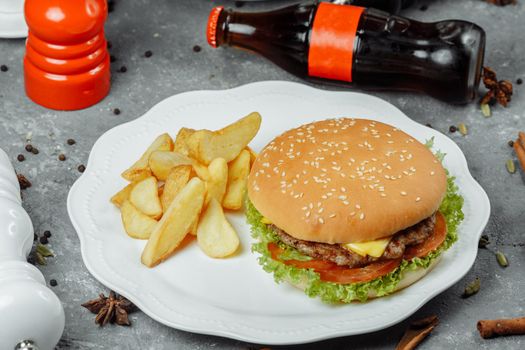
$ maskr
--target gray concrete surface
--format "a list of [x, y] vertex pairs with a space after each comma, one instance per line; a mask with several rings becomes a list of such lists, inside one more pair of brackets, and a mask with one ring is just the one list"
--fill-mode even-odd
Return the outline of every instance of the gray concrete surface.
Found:
[[[204, 27], [209, 10], [218, 3], [202, 0], [119, 0], [105, 27], [113, 47], [110, 52], [118, 58], [112, 66], [112, 89], [110, 95], [96, 106], [77, 112], [58, 112], [45, 109], [30, 102], [24, 94], [22, 70], [24, 40], [0, 40], [0, 63], [8, 66], [10, 71], [0, 74], [0, 145], [12, 158], [15, 168], [30, 179], [34, 186], [24, 192], [24, 205], [33, 220], [37, 234], [49, 229], [53, 234], [50, 244], [57, 257], [48, 259], [48, 265], [40, 267], [47, 280], [56, 279], [59, 285], [53, 288], [63, 302], [67, 319], [65, 331], [57, 349], [242, 349], [263, 347], [232, 340], [189, 333], [165, 327], [138, 311], [131, 316], [133, 326], [129, 328], [113, 326], [99, 328], [93, 324], [93, 316], [79, 305], [106, 289], [89, 274], [81, 260], [79, 241], [66, 213], [66, 198], [70, 187], [79, 175], [76, 166], [86, 162], [92, 145], [102, 133], [121, 123], [137, 118], [162, 99], [181, 92], [198, 89], [224, 89], [259, 80], [298, 80], [257, 56], [233, 50], [212, 50], [205, 42]], [[506, 141], [516, 136], [518, 129], [525, 130], [525, 85], [516, 85], [513, 100], [508, 108], [495, 107], [493, 118], [483, 118], [477, 105], [451, 106], [421, 95], [392, 93], [372, 93], [394, 104], [415, 120], [447, 133], [449, 125], [465, 122], [469, 129], [469, 135], [450, 134], [466, 155], [471, 171], [487, 192], [492, 202], [492, 216], [485, 232], [491, 239], [490, 250], [481, 250], [471, 272], [457, 284], [422, 307], [411, 319], [433, 314], [439, 315], [441, 322], [430, 338], [421, 345], [420, 349], [525, 349], [525, 337], [509, 337], [482, 341], [475, 328], [477, 319], [523, 316], [525, 312], [525, 228], [523, 215], [525, 207], [524, 173], [508, 174], [504, 162], [515, 156]], [[486, 65], [493, 67], [501, 77], [514, 81], [519, 77], [525, 78], [525, 1], [518, 0], [518, 5], [500, 8], [479, 0], [425, 1], [430, 7], [424, 12], [419, 10], [420, 3], [403, 14], [427, 21], [459, 17], [480, 24], [487, 32]], [[337, 339], [293, 348], [316, 349], [392, 349], [407, 325], [406, 321], [387, 329], [371, 334]], [[460, 298], [465, 284], [480, 276], [482, 287], [478, 294], [468, 299]], [[39, 148], [41, 154], [29, 155], [23, 149], [27, 132], [33, 132], [33, 144]], [[505, 269], [498, 266], [492, 250], [503, 250], [507, 255], [511, 265]], [[153, 50], [153, 56], [149, 59], [142, 57], [145, 50]], [[19, 153], [26, 154], [26, 162], [15, 161]], [[123, 64], [129, 69], [125, 74], [115, 72]], [[73, 147], [66, 144], [68, 137], [78, 141]], [[57, 160], [59, 152], [67, 156], [65, 163]], [[192, 52], [193, 45], [202, 45], [202, 52]], [[111, 111], [117, 107], [123, 112], [114, 116]]]

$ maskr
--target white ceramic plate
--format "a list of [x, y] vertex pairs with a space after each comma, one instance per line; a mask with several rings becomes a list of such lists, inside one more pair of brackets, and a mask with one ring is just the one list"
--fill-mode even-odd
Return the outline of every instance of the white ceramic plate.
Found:
[[[273, 344], [301, 343], [341, 336], [365, 333], [388, 327], [408, 317], [433, 297], [451, 286], [467, 273], [476, 258], [478, 239], [489, 218], [490, 206], [486, 193], [469, 173], [465, 157], [455, 143], [441, 133], [414, 122], [392, 105], [376, 97], [354, 92], [328, 92], [290, 82], [260, 82], [225, 91], [200, 91], [183, 93], [164, 100], [138, 119], [108, 131], [96, 142], [90, 155], [87, 170], [73, 186], [68, 196], [68, 211], [80, 239], [83, 259], [90, 272], [102, 283], [127, 297], [153, 319], [172, 327], [193, 332], [223, 336], [256, 343]], [[431, 273], [414, 285], [391, 296], [377, 299], [364, 304], [330, 306], [310, 298], [291, 286], [275, 284], [271, 275], [263, 271], [250, 251], [251, 239], [243, 214], [230, 215], [229, 219], [241, 236], [242, 253], [230, 259], [213, 260], [204, 255], [194, 243], [154, 269], [149, 269], [140, 264], [140, 254], [146, 242], [129, 238], [124, 232], [118, 211], [109, 201], [110, 197], [126, 184], [119, 174], [136, 160], [156, 136], [167, 131], [174, 136], [180, 127], [217, 129], [253, 111], [259, 111], [263, 118], [261, 130], [251, 145], [258, 151], [275, 136], [288, 129], [310, 121], [343, 116], [369, 118], [395, 125], [423, 142], [434, 135], [436, 147], [446, 153], [445, 165], [454, 176], [465, 199], [465, 219], [459, 230], [459, 241], [449, 250]]]

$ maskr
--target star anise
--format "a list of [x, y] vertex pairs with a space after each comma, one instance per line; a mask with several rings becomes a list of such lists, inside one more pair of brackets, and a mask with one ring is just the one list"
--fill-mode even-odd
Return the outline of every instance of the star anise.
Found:
[[496, 74], [492, 69], [488, 67], [483, 67], [483, 82], [485, 86], [489, 91], [484, 95], [480, 101], [481, 105], [498, 102], [502, 106], [506, 107], [511, 100], [511, 97], [513, 93], [513, 87], [511, 82], [506, 80], [502, 80], [498, 81]]
[[109, 322], [124, 326], [128, 326], [131, 325], [127, 315], [135, 310], [135, 305], [121, 295], [118, 295], [111, 290], [108, 298], [102, 293], [100, 294], [98, 299], [91, 300], [81, 305], [97, 315], [94, 322], [100, 326], [104, 326]]

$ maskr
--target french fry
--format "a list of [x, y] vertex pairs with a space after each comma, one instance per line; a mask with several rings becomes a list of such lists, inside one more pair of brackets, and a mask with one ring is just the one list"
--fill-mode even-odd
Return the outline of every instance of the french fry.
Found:
[[134, 185], [129, 195], [129, 200], [138, 210], [147, 215], [155, 219], [159, 219], [163, 214], [161, 203], [158, 194], [158, 184], [157, 179], [153, 176], [152, 176], [140, 181]]
[[121, 190], [114, 195], [110, 200], [113, 204], [119, 208], [122, 206], [123, 202], [129, 198], [129, 195], [134, 185], [138, 182], [152, 175], [150, 171], [149, 170], [147, 171], [141, 172], [134, 181], [126, 186]]
[[209, 203], [212, 198], [215, 198], [221, 204], [225, 194], [228, 181], [228, 165], [226, 161], [222, 158], [217, 158], [212, 161], [208, 167], [208, 171], [209, 175], [206, 181], [207, 195], [206, 193], [205, 206]]
[[248, 144], [255, 136], [260, 128], [261, 120], [261, 116], [256, 111], [224, 128], [214, 132], [207, 130], [200, 130], [196, 131], [187, 139], [186, 144], [188, 148], [188, 152], [190, 156], [205, 165], [209, 165], [214, 158], [223, 158], [228, 162], [232, 161]]
[[155, 151], [151, 153], [149, 160], [149, 166], [151, 170], [155, 176], [160, 181], [165, 181], [171, 169], [177, 166], [182, 165], [190, 165], [193, 163], [191, 159], [184, 155], [180, 153], [167, 151]]
[[149, 158], [151, 154], [155, 151], [171, 151], [173, 148], [173, 141], [169, 135], [166, 133], [157, 137], [140, 158], [139, 160], [134, 163], [131, 167], [124, 171], [121, 175], [123, 178], [129, 181], [136, 181], [138, 177], [143, 176], [145, 172], [149, 171]]
[[225, 216], [222, 208], [218, 201], [213, 197], [201, 218], [197, 230], [197, 241], [199, 246], [205, 254], [213, 258], [223, 258], [232, 254], [238, 249], [240, 242], [237, 234], [231, 225], [227, 220]]
[[122, 204], [121, 209], [121, 216], [125, 231], [130, 237], [138, 239], [148, 239], [153, 229], [157, 223], [157, 221], [146, 215], [141, 212], [136, 208], [126, 199]]
[[244, 148], [250, 152], [250, 168], [252, 167], [258, 155], [251, 147], [247, 146], [248, 147]]
[[250, 168], [250, 152], [244, 149], [229, 165], [228, 170], [228, 183], [226, 193], [223, 199], [222, 204], [225, 209], [237, 210], [242, 207], [244, 195], [246, 190], [246, 183]]
[[210, 176], [209, 172], [208, 167], [194, 160], [192, 165], [195, 173], [200, 179], [207, 182]]
[[164, 187], [163, 193], [160, 197], [163, 210], [166, 211], [169, 206], [173, 200], [183, 187], [186, 185], [190, 178], [192, 167], [188, 165], [181, 165], [173, 168], [168, 175], [165, 182]]
[[142, 263], [148, 267], [153, 267], [169, 257], [179, 245], [191, 228], [193, 224], [200, 214], [203, 206], [206, 191], [204, 182], [198, 178], [192, 178], [174, 199], [161, 219], [155, 227], [145, 247], [141, 257]]
[[196, 131], [193, 129], [182, 127], [179, 131], [176, 137], [173, 150], [182, 154], [187, 155], [188, 155], [188, 151], [186, 143], [187, 139]]

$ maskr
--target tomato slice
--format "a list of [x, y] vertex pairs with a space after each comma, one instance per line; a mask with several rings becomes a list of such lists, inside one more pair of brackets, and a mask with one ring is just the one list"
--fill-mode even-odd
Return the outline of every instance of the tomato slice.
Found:
[[321, 280], [331, 282], [345, 284], [363, 282], [367, 282], [385, 275], [396, 269], [400, 264], [403, 259], [399, 258], [372, 263], [360, 268], [341, 268], [329, 270], [319, 271]]
[[447, 234], [447, 228], [445, 218], [443, 214], [439, 210], [436, 214], [436, 221], [434, 229], [430, 237], [423, 242], [417, 245], [411, 246], [406, 248], [403, 259], [409, 260], [415, 257], [423, 257], [427, 255], [431, 252], [435, 250], [445, 241]]
[[320, 274], [321, 280], [331, 282], [346, 284], [350, 283], [365, 282], [372, 280], [387, 274], [399, 266], [402, 259], [387, 260], [370, 264], [361, 268], [349, 268], [327, 261], [313, 259], [309, 261], [289, 260], [281, 260], [279, 256], [284, 251], [276, 243], [269, 243], [268, 248], [271, 253], [272, 258], [285, 264], [299, 268], [312, 269]]

